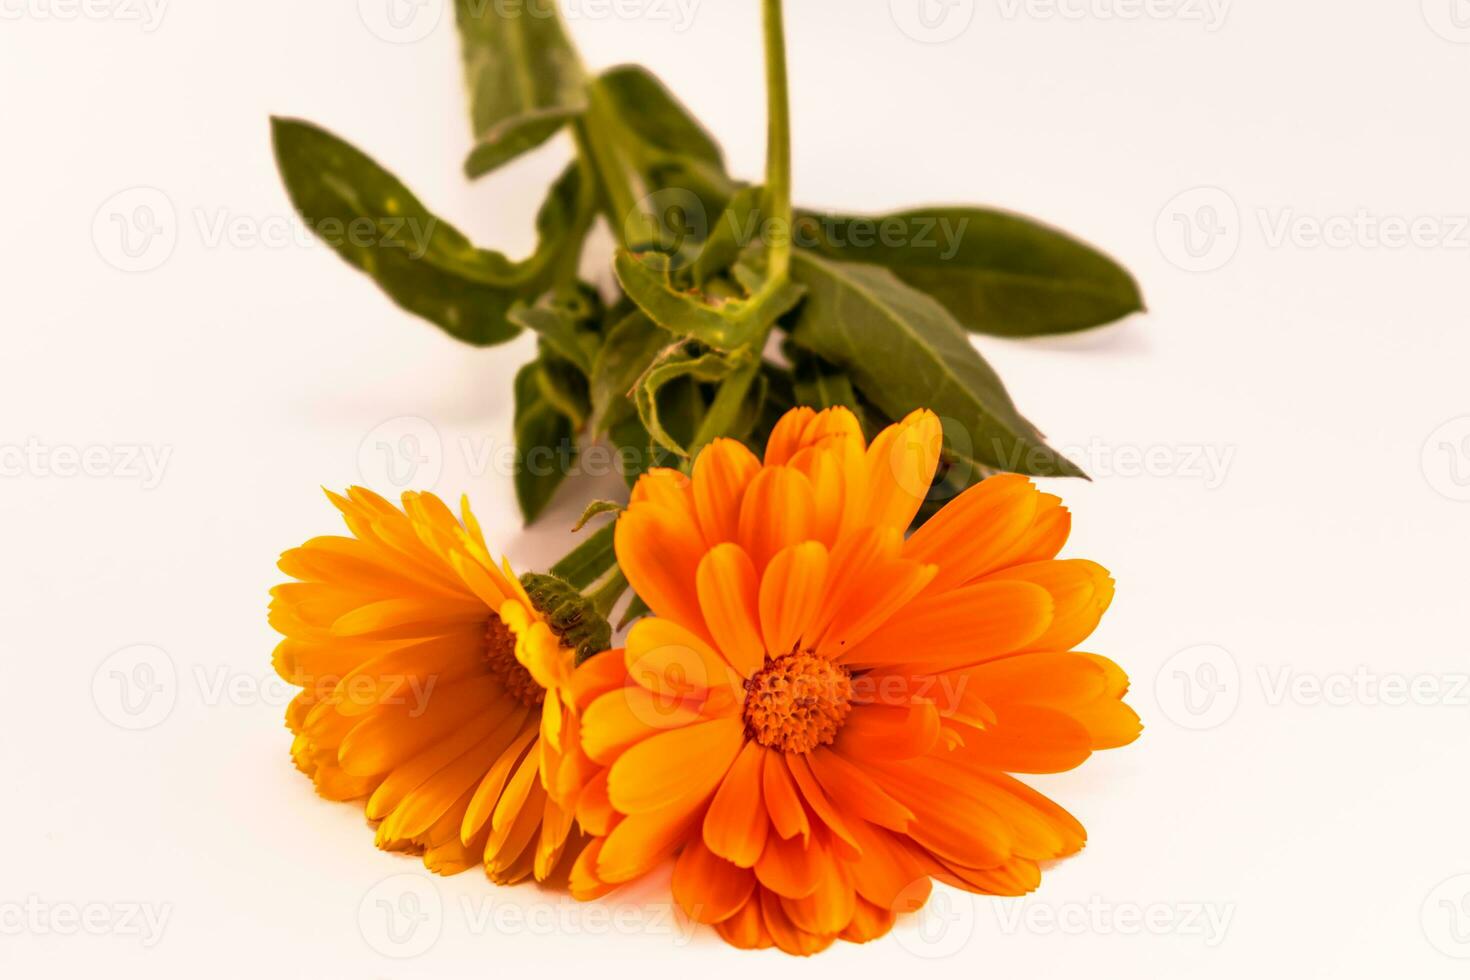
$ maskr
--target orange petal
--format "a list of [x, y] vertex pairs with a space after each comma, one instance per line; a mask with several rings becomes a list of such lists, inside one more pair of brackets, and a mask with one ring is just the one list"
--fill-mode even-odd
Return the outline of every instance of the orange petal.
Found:
[[707, 690], [733, 687], [739, 680], [724, 659], [701, 638], [672, 620], [647, 616], [636, 623], [627, 636], [625, 659], [628, 676], [641, 687], [672, 700], [702, 697]]
[[728, 718], [704, 722], [650, 737], [625, 751], [611, 767], [608, 778], [608, 796], [614, 807], [624, 814], [640, 814], [663, 808], [690, 794], [708, 795], [719, 785], [744, 744], [744, 722], [739, 719]]
[[1090, 635], [1111, 603], [1114, 593], [1114, 583], [1107, 571], [1095, 562], [1081, 560], [1042, 561], [1003, 569], [984, 577], [986, 582], [1005, 581], [1029, 582], [1046, 589], [1053, 599], [1054, 611], [1051, 624], [1047, 630], [1028, 644], [1027, 648], [1035, 650], [1069, 650]]
[[715, 440], [702, 450], [694, 464], [692, 489], [695, 508], [705, 540], [711, 546], [735, 540], [738, 534], [741, 503], [748, 485], [761, 468], [760, 461], [741, 443], [733, 439], [722, 438]]
[[729, 918], [716, 924], [717, 931], [726, 942], [740, 949], [764, 949], [773, 946], [773, 941], [765, 926], [761, 911], [760, 889], [757, 887], [743, 906]]
[[703, 840], [710, 850], [738, 866], [748, 868], [754, 865], [762, 852], [770, 827], [761, 787], [764, 749], [753, 741], [747, 742], [725, 776], [711, 803], [703, 824]]
[[769, 836], [760, 858], [754, 867], [755, 873], [762, 885], [786, 897], [799, 898], [810, 894], [818, 887], [824, 864], [830, 857], [820, 839], [820, 835], [813, 835], [807, 843], [796, 837], [785, 839], [778, 836]]
[[614, 884], [625, 882], [641, 876], [675, 851], [696, 830], [705, 805], [705, 798], [693, 794], [673, 805], [650, 812], [624, 817], [606, 838], [601, 838], [602, 846], [596, 859], [596, 877], [603, 882]]
[[696, 576], [697, 592], [703, 617], [720, 650], [742, 677], [749, 677], [763, 666], [766, 654], [759, 627], [758, 599], [759, 581], [754, 565], [747, 554], [736, 544], [726, 543], [713, 547], [700, 562]]
[[631, 686], [610, 691], [598, 697], [587, 708], [581, 717], [581, 737], [583, 750], [595, 762], [608, 765], [621, 753], [649, 736], [693, 723], [701, 717], [698, 708], [685, 701], [669, 701], [641, 687]]
[[768, 891], [761, 891], [761, 912], [766, 929], [779, 949], [791, 955], [809, 956], [828, 948], [836, 938], [832, 935], [822, 936], [806, 932], [793, 924], [784, 909], [778, 896]]
[[633, 504], [620, 516], [615, 529], [615, 548], [619, 564], [633, 589], [656, 615], [671, 619], [702, 636], [707, 636], [694, 587], [695, 573], [706, 548], [702, 535], [692, 518], [686, 518], [671, 509], [651, 503]]
[[825, 589], [829, 555], [824, 546], [813, 540], [782, 549], [772, 558], [762, 577], [759, 594], [759, 608], [762, 633], [766, 650], [777, 656], [792, 652], [818, 613]]
[[762, 785], [764, 801], [773, 826], [779, 836], [783, 838], [791, 838], [800, 834], [804, 841], [809, 837], [811, 828], [782, 753], [767, 749], [763, 753]]
[[[837, 753], [824, 747], [809, 753], [807, 760], [813, 774], [838, 810], [896, 831], [903, 832], [914, 818], [913, 813], [889, 795], [859, 768]], [[853, 840], [860, 850], [861, 842]]]
[[853, 666], [881, 666], [887, 664], [922, 664], [940, 669], [955, 669], [999, 657], [1023, 649], [1046, 631], [1051, 621], [1053, 601], [1046, 589], [1027, 581], [983, 582], [915, 600], [838, 661]]
[[788, 411], [778, 421], [768, 439], [764, 460], [766, 466], [782, 466], [804, 445], [802, 439], [807, 426], [816, 415], [816, 411], [809, 407], [801, 406]]
[[887, 428], [876, 437], [867, 450], [868, 473], [868, 521], [874, 525], [907, 529], [929, 492], [937, 466], [943, 439], [943, 431], [937, 416], [924, 408], [912, 413], [902, 421]]
[[672, 894], [685, 913], [694, 921], [710, 924], [721, 922], [736, 914], [748, 901], [756, 887], [756, 878], [749, 869], [737, 867], [713, 853], [697, 837], [684, 847], [675, 865], [672, 882]]
[[964, 492], [946, 505], [908, 539], [904, 549], [905, 556], [914, 560], [938, 564], [941, 568], [932, 586], [936, 592], [956, 588], [1002, 566], [1021, 544], [1035, 522], [1041, 496], [1028, 478], [1014, 474], [1002, 474], [984, 480]]
[[783, 548], [811, 539], [815, 522], [815, 498], [810, 482], [802, 473], [788, 467], [779, 466], [765, 468], [751, 481], [742, 503], [739, 524], [739, 541], [760, 572], [771, 558]]

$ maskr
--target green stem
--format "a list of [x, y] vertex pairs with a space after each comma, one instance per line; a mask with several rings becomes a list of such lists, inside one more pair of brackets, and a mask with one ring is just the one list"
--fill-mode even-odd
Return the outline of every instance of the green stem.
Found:
[[609, 617], [613, 608], [626, 590], [628, 586], [627, 580], [620, 568], [614, 568], [613, 572], [604, 582], [593, 591], [585, 594], [597, 614], [605, 619]]
[[793, 232], [791, 133], [785, 35], [781, 0], [763, 0], [763, 18], [768, 106], [768, 131], [766, 193], [766, 209], [777, 237], [771, 246], [768, 265], [769, 281], [783, 283], [789, 275]]
[[574, 128], [574, 134], [579, 151], [597, 174], [606, 199], [607, 215], [612, 231], [620, 243], [627, 246], [626, 231], [630, 217], [634, 214], [638, 199], [633, 186], [631, 173], [624, 165], [610, 129], [610, 112], [605, 96], [601, 94], [597, 80], [593, 79], [587, 83], [588, 108]]

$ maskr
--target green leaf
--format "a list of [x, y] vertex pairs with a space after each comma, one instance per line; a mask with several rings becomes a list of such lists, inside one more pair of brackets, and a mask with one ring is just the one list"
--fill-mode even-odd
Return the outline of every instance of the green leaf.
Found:
[[[684, 441], [692, 439], [700, 430], [705, 414], [702, 396], [694, 385], [722, 381], [756, 360], [753, 355], [744, 351], [727, 354], [716, 350], [697, 355], [681, 353], [665, 359], [648, 370], [635, 388], [635, 402], [644, 427], [657, 444], [680, 456], [686, 457], [691, 454]], [[666, 387], [674, 387], [676, 395], [683, 395], [686, 401], [666, 414], [660, 397]], [[675, 387], [673, 383], [685, 380], [696, 384], [684, 387]]]
[[554, 3], [507, 5], [486, 0], [455, 0], [466, 83], [470, 94], [472, 130], [478, 142], [464, 168], [471, 177], [486, 173], [539, 145], [585, 109], [585, 77], [577, 56], [566, 35]]
[[573, 532], [580, 531], [591, 521], [597, 517], [607, 514], [620, 514], [625, 508], [623, 504], [610, 500], [594, 500], [587, 505], [582, 515], [572, 529]]
[[588, 385], [585, 375], [571, 362], [559, 356], [551, 346], [543, 341], [540, 350], [539, 370], [535, 379], [543, 400], [569, 419], [573, 428], [579, 430], [585, 425], [590, 411]]
[[614, 545], [615, 521], [595, 531], [576, 548], [550, 569], [551, 573], [579, 589], [584, 589], [599, 579], [616, 564]]
[[615, 260], [615, 271], [625, 292], [655, 323], [678, 336], [692, 338], [715, 350], [733, 351], [762, 339], [771, 325], [800, 302], [804, 291], [801, 285], [789, 281], [769, 290], [759, 284], [758, 276], [746, 267], [740, 274], [748, 291], [746, 296], [736, 299], [719, 299], [693, 291], [680, 290], [671, 279], [668, 257], [655, 253], [639, 256], [620, 250]]
[[[712, 136], [658, 78], [639, 65], [625, 65], [609, 69], [590, 83], [590, 98], [611, 125], [619, 153], [638, 176], [646, 196], [639, 204], [639, 214], [614, 216], [616, 222], [660, 225], [671, 215], [677, 215], [681, 224], [687, 220], [694, 240], [706, 238], [711, 217], [720, 213], [739, 186], [726, 172], [722, 151]], [[641, 237], [627, 239], [641, 244]]]
[[657, 77], [640, 65], [621, 65], [605, 71], [593, 83], [608, 102], [632, 140], [631, 146], [641, 167], [653, 168], [666, 163], [698, 164], [724, 176], [723, 152], [713, 137]]
[[832, 260], [883, 265], [909, 285], [941, 302], [967, 329], [995, 335], [1019, 337], [1073, 332], [1108, 323], [1144, 308], [1139, 288], [1131, 275], [1109, 256], [1063, 232], [1020, 215], [980, 208], [948, 207], [871, 217], [803, 215], [798, 223], [797, 242]]
[[718, 438], [746, 439], [759, 422], [767, 391], [767, 381], [761, 372], [762, 364], [758, 358], [751, 356], [721, 381], [717, 392], [702, 420], [688, 451], [691, 457], [697, 456], [704, 447]]
[[611, 440], [618, 450], [624, 478], [628, 486], [632, 487], [640, 476], [651, 468], [677, 465], [679, 459], [674, 454], [656, 445], [644, 425], [639, 415], [635, 412], [613, 426], [609, 434]]
[[616, 627], [620, 631], [634, 621], [651, 613], [651, 609], [643, 599], [635, 594]]
[[568, 473], [572, 456], [575, 452], [575, 430], [571, 420], [544, 397], [543, 366], [542, 361], [534, 361], [521, 368], [515, 379], [515, 419], [514, 426], [517, 451], [514, 481], [518, 502], [527, 524], [540, 515]]
[[850, 378], [846, 372], [816, 356], [798, 349], [787, 352], [793, 361], [794, 395], [796, 402], [819, 410], [841, 406], [849, 409], [861, 420], [862, 412]]
[[488, 174], [544, 143], [563, 128], [567, 123], [580, 116], [582, 110], [566, 108], [552, 108], [528, 112], [505, 120], [481, 135], [464, 166], [465, 174], [471, 178], [477, 178]]
[[519, 326], [533, 331], [560, 357], [574, 365], [586, 377], [591, 377], [594, 357], [600, 341], [595, 330], [588, 329], [581, 317], [582, 309], [553, 295], [546, 295], [533, 306], [518, 307], [510, 313], [510, 319]]
[[702, 286], [734, 265], [746, 247], [754, 242], [760, 226], [761, 218], [759, 208], [763, 191], [761, 187], [749, 187], [737, 193], [712, 229], [693, 266], [693, 280], [696, 285]]
[[431, 213], [399, 180], [366, 155], [327, 131], [302, 120], [273, 118], [273, 140], [278, 165], [291, 200], [308, 226], [347, 262], [369, 275], [398, 306], [428, 320], [457, 338], [476, 345], [498, 344], [518, 335], [519, 328], [506, 317], [516, 300], [538, 294], [575, 218], [580, 184], [579, 172], [572, 168], [558, 181], [537, 219], [541, 241], [532, 257], [516, 263], [500, 253], [475, 247], [458, 230]]
[[591, 376], [591, 430], [595, 434], [607, 431], [635, 410], [631, 394], [636, 383], [662, 351], [672, 346], [670, 337], [638, 309], [617, 321], [608, 331], [593, 362]]
[[942, 305], [898, 280], [891, 272], [878, 266], [830, 262], [806, 252], [794, 255], [793, 273], [809, 290], [792, 333], [792, 340], [845, 370], [862, 393], [887, 415], [899, 420], [916, 408], [931, 408], [945, 424], [946, 450], [955, 456], [1004, 470], [1038, 476], [1083, 476], [1074, 464], [1047, 446], [1031, 424], [1019, 415], [998, 377], [971, 344], [965, 332]]

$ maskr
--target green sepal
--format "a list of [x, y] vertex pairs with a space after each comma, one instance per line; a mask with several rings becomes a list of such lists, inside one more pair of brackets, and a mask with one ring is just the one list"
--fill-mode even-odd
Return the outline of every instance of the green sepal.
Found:
[[565, 646], [575, 651], [577, 665], [610, 648], [612, 630], [606, 619], [596, 612], [590, 598], [584, 596], [569, 583], [551, 575], [532, 573], [526, 573], [519, 578], [535, 608], [545, 616], [549, 626]]

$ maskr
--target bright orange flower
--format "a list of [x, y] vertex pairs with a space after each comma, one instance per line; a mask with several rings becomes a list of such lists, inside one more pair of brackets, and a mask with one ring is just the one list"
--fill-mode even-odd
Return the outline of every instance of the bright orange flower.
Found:
[[352, 536], [319, 537], [283, 554], [279, 568], [296, 580], [272, 589], [271, 624], [285, 636], [273, 654], [280, 677], [304, 688], [287, 709], [294, 761], [325, 797], [337, 800], [365, 798], [368, 819], [378, 822], [376, 842], [382, 849], [421, 852], [430, 870], [451, 875], [482, 861], [492, 880], [547, 879], [559, 865], [565, 870], [585, 840], [573, 830], [571, 806], [563, 805], [592, 767], [579, 749], [578, 722], [568, 692], [576, 654], [553, 632], [507, 564], [494, 562], [466, 501], [460, 520], [432, 494], [405, 493], [401, 510], [376, 494], [356, 486], [344, 497], [329, 492]]
[[577, 691], [584, 751], [600, 767], [577, 800], [578, 821], [594, 838], [571, 871], [577, 897], [599, 895], [674, 856], [673, 896], [694, 919], [711, 924], [733, 945], [811, 954], [839, 939], [867, 942], [926, 899], [932, 878], [981, 894], [1020, 895], [1038, 886], [1041, 863], [1077, 852], [1086, 834], [1074, 817], [1009, 774], [1057, 772], [1078, 766], [1094, 750], [1127, 744], [1140, 732], [1137, 716], [1119, 700], [1128, 685], [1123, 671], [1105, 657], [1069, 651], [1095, 628], [1114, 591], [1108, 574], [1091, 561], [1056, 559], [1071, 526], [1060, 501], [1018, 476], [996, 476], [965, 492], [904, 540], [937, 466], [942, 432], [933, 414], [919, 411], [866, 444], [851, 412], [796, 409], [784, 417], [769, 440], [764, 463], [734, 441], [715, 442], [698, 457], [691, 480], [666, 469], [643, 476], [616, 528], [616, 549], [626, 577], [655, 614], [633, 626], [624, 651], [597, 657]]

